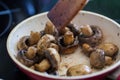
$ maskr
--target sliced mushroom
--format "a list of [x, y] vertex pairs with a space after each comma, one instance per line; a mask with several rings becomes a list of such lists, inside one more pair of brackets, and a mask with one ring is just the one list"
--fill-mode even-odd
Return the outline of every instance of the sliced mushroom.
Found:
[[92, 72], [91, 68], [89, 66], [82, 64], [78, 64], [80, 65], [76, 65], [71, 67], [67, 70], [67, 76], [77, 76], [89, 74]]
[[51, 42], [55, 42], [56, 41], [54, 36], [49, 34], [46, 34], [42, 37], [41, 38], [37, 44], [38, 54], [41, 55], [42, 55], [44, 50], [46, 50], [49, 46]]
[[103, 43], [105, 44], [101, 44], [99, 47], [99, 48], [104, 50], [106, 56], [108, 56], [112, 57], [117, 54], [119, 49], [115, 44], [111, 43]]
[[[99, 44], [102, 42], [102, 39], [103, 39], [103, 34], [101, 30], [98, 26], [91, 25], [90, 27], [91, 27], [93, 34], [91, 33], [92, 35], [88, 37], [84, 36], [84, 34], [79, 34], [78, 38], [79, 37], [79, 43], [82, 44], [86, 43], [92, 46], [95, 46]], [[89, 31], [89, 30], [88, 31]], [[91, 32], [91, 31], [90, 31]], [[86, 33], [87, 34], [87, 33]]]
[[28, 49], [29, 45], [28, 38], [29, 40], [29, 36], [25, 36], [21, 38], [17, 44], [18, 51], [19, 50]]
[[90, 56], [90, 63], [93, 68], [100, 69], [104, 67], [105, 65], [105, 56], [104, 51], [100, 49], [97, 49], [93, 51]]
[[49, 73], [51, 73], [58, 69], [58, 68], [60, 61], [60, 56], [56, 49], [52, 48], [47, 48], [44, 52], [46, 59], [42, 60], [39, 64], [35, 64], [35, 69], [41, 72], [49, 71]]

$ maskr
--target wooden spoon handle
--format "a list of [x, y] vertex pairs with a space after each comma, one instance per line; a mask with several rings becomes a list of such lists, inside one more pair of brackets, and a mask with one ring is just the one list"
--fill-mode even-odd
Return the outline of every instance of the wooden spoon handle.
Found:
[[47, 15], [48, 17], [58, 30], [60, 31], [71, 21], [80, 10], [84, 7], [87, 0], [58, 0], [58, 2], [56, 4], [50, 11]]

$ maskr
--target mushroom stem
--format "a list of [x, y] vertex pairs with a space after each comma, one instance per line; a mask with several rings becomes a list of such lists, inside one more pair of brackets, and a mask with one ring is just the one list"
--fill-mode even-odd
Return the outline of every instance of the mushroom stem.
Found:
[[35, 69], [41, 72], [44, 72], [50, 68], [50, 64], [48, 60], [47, 59], [43, 59], [39, 64], [35, 64]]

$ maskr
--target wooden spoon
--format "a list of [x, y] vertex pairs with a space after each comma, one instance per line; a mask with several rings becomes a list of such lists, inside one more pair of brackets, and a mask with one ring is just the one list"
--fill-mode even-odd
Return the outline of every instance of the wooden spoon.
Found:
[[58, 30], [59, 31], [60, 31], [72, 20], [75, 16], [85, 5], [87, 1], [88, 0], [58, 0], [58, 2], [56, 4], [50, 11], [47, 15], [48, 17]]

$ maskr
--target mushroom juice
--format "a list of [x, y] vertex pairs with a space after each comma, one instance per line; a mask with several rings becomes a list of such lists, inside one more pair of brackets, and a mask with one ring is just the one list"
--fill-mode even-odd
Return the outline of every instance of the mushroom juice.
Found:
[[37, 32], [31, 31], [30, 35], [23, 36], [16, 45], [18, 49], [18, 53], [16, 58], [23, 64], [28, 67], [36, 71], [38, 71], [42, 73], [47, 74], [61, 76], [78, 76], [90, 74], [103, 69], [113, 64], [116, 58], [116, 54], [117, 54], [119, 49], [118, 48], [114, 43], [108, 42], [104, 42], [104, 34], [100, 28], [98, 27], [100, 26], [92, 25], [84, 25], [78, 26], [72, 23], [68, 24], [61, 32], [57, 31], [57, 30], [53, 24], [49, 21], [48, 21], [45, 26], [44, 30]]

